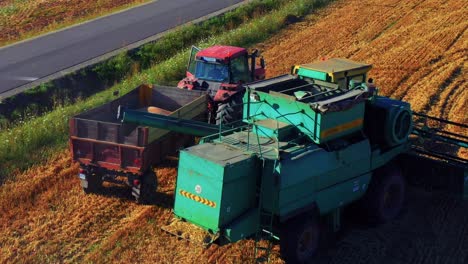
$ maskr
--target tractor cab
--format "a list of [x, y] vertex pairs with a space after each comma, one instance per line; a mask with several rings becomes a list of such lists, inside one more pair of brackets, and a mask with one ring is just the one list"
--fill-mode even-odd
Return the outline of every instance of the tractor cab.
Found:
[[213, 46], [202, 50], [196, 47], [192, 47], [191, 54], [188, 64], [186, 78], [179, 82], [178, 88], [195, 89], [207, 89], [216, 91], [222, 86], [232, 90], [237, 86], [257, 80], [264, 79], [265, 75], [264, 62], [262, 58], [260, 67], [256, 65], [256, 58], [259, 52], [255, 51], [250, 55], [245, 48], [230, 46]]
[[246, 49], [237, 47], [225, 46], [214, 46], [197, 52], [194, 58], [190, 57], [189, 70], [197, 79], [201, 80], [228, 83], [237, 83], [239, 82], [246, 83], [252, 80], [249, 69], [248, 54]]
[[263, 58], [260, 59], [260, 65], [256, 66], [256, 59], [258, 55], [257, 49], [250, 54], [245, 48], [230, 46], [214, 46], [201, 50], [196, 47], [192, 47], [185, 78], [178, 83], [178, 87], [182, 89], [197, 90], [205, 90], [210, 98], [208, 105], [208, 123], [230, 123], [241, 119], [242, 115], [242, 97], [245, 90], [244, 84], [265, 78], [265, 64]]

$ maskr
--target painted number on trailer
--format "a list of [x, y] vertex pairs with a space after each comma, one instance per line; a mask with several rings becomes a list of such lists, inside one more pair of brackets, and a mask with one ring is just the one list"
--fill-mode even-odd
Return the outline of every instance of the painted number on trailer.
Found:
[[196, 185], [195, 187], [195, 191], [197, 194], [201, 194], [202, 190], [202, 187], [200, 185]]

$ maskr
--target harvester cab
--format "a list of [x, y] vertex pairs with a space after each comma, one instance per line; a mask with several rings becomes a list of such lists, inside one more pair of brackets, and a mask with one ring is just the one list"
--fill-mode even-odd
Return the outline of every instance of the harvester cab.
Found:
[[191, 54], [189, 61], [185, 78], [178, 83], [178, 88], [193, 90], [206, 90], [211, 100], [208, 106], [210, 123], [228, 123], [239, 120], [242, 114], [242, 97], [244, 90], [243, 85], [256, 80], [260, 80], [265, 78], [265, 64], [263, 58], [260, 59], [260, 65], [257, 65], [256, 59], [258, 55], [257, 49], [250, 54], [245, 48], [229, 46], [213, 46], [202, 50], [196, 47], [192, 47]]
[[293, 66], [291, 70], [291, 74], [295, 75], [302, 79], [307, 78], [312, 79], [319, 82], [322, 81], [336, 84], [338, 89], [345, 90], [354, 89], [358, 87], [369, 88], [375, 88], [371, 80], [373, 79], [367, 80], [367, 74], [372, 65], [341, 58], [333, 58], [312, 63]]

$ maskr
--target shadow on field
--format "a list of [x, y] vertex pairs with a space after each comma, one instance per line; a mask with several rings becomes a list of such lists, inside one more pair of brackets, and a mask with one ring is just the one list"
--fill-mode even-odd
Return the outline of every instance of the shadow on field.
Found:
[[[109, 184], [107, 187], [106, 185], [100, 190], [99, 195], [107, 197], [111, 197], [130, 201], [136, 203], [134, 198], [131, 194], [131, 188], [127, 186], [113, 185]], [[169, 193], [165, 192], [161, 192], [157, 191], [147, 204], [146, 202], [145, 205], [152, 205], [163, 208], [168, 209], [172, 209], [174, 202], [174, 196], [172, 192]]]
[[341, 264], [372, 263], [380, 264], [401, 263], [415, 263], [419, 264], [428, 263], [468, 263], [468, 228], [466, 228], [468, 221], [468, 201], [464, 201], [455, 195], [446, 192], [430, 191], [412, 186], [408, 186], [406, 203], [402, 212], [396, 219], [388, 223], [379, 225], [369, 225], [363, 217], [351, 206], [343, 212], [342, 227], [341, 231], [335, 234], [328, 228], [324, 227], [323, 243], [317, 255], [310, 263], [320, 264], [331, 263]]

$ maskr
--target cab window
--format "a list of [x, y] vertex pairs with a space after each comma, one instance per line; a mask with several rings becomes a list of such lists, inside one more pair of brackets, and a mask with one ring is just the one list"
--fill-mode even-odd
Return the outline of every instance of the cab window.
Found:
[[231, 61], [231, 67], [232, 79], [233, 83], [236, 83], [240, 81], [246, 83], [250, 81], [250, 76], [249, 72], [248, 63], [246, 56], [241, 56], [237, 58], [236, 58]]
[[198, 60], [196, 65], [195, 76], [196, 77], [203, 80], [219, 82], [227, 82], [229, 79], [228, 67], [226, 64], [212, 63], [204, 61]]

